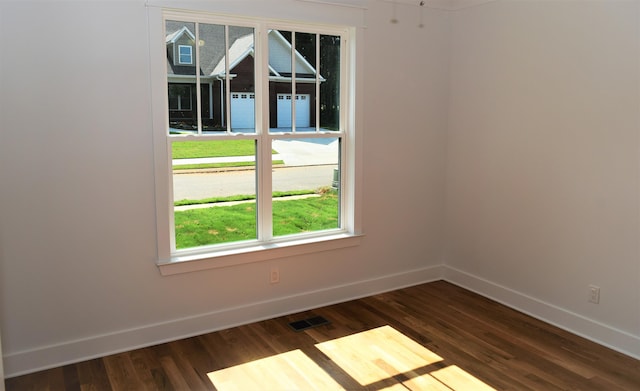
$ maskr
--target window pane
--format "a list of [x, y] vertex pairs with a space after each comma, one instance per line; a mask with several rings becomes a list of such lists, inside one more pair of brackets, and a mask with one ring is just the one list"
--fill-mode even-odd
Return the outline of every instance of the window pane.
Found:
[[167, 72], [169, 112], [169, 131], [190, 131], [197, 130], [197, 114], [195, 102], [196, 98], [195, 78], [196, 68], [191, 61], [185, 64], [183, 54], [190, 49], [192, 54], [195, 43], [195, 24], [187, 22], [166, 21], [165, 28], [166, 35], [165, 39], [167, 58]]
[[179, 46], [179, 63], [182, 64], [192, 64], [192, 46], [180, 45]]
[[225, 27], [221, 25], [206, 24], [202, 23], [199, 26], [199, 52], [201, 95], [201, 105], [202, 131], [226, 130], [226, 126], [224, 106], [224, 99], [225, 83], [224, 79], [226, 71], [224, 58], [225, 52]]
[[316, 34], [302, 33], [295, 33], [295, 48], [298, 53], [295, 69], [296, 77], [296, 100], [295, 102], [296, 130], [300, 131], [315, 130], [316, 122], [316, 116], [315, 112], [316, 106], [315, 102], [316, 92], [316, 69], [315, 65], [316, 61]]
[[192, 100], [192, 85], [184, 84], [172, 84], [168, 86], [169, 104], [169, 110], [178, 111], [187, 111], [191, 110]]
[[291, 80], [292, 72], [292, 58], [291, 37], [292, 33], [288, 31], [271, 30], [269, 33], [269, 79], [269, 125], [272, 131], [292, 131], [292, 84]]
[[221, 243], [227, 243], [257, 238], [256, 229], [256, 173], [254, 164], [255, 160], [256, 144], [255, 140], [237, 140], [205, 141], [174, 141], [172, 145], [174, 198], [174, 220], [176, 248], [182, 249]]
[[279, 139], [273, 141], [273, 149], [277, 152], [273, 157], [273, 236], [278, 236], [340, 228], [339, 199], [340, 178], [339, 171], [339, 164], [340, 138], [306, 138], [304, 139]]
[[229, 26], [229, 62], [231, 79], [230, 84], [231, 95], [230, 104], [230, 109], [231, 128], [233, 132], [250, 133], [255, 133], [255, 111], [256, 107], [255, 90], [255, 79], [253, 50], [255, 42], [254, 31], [252, 28], [234, 26]]
[[340, 36], [320, 35], [320, 74], [324, 80], [320, 86], [320, 127], [324, 130], [339, 130], [340, 104]]

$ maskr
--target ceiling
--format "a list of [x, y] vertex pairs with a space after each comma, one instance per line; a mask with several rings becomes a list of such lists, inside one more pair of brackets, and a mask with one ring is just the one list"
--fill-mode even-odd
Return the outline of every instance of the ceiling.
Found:
[[[400, 4], [405, 5], [412, 5], [417, 7], [421, 5], [421, 0], [298, 0], [309, 2], [320, 3], [358, 8], [367, 9], [372, 2], [383, 2]], [[457, 10], [475, 6], [497, 0], [424, 0], [423, 6], [429, 8], [434, 8], [448, 10]]]

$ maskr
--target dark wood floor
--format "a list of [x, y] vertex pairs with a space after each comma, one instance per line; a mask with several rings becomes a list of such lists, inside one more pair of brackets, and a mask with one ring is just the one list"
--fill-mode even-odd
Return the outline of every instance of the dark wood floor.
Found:
[[[563, 331], [448, 283], [439, 281], [288, 316], [57, 368], [6, 380], [7, 390], [226, 390], [335, 389], [358, 390], [477, 390], [486, 389], [509, 390], [640, 390], [640, 361], [636, 360]], [[292, 331], [288, 323], [316, 315], [323, 316], [332, 323], [299, 332]]]

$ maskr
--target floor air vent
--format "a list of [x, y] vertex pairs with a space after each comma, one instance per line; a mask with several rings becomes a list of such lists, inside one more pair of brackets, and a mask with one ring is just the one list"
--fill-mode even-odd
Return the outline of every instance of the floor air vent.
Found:
[[294, 331], [298, 332], [303, 331], [307, 329], [324, 325], [330, 324], [330, 321], [321, 316], [317, 316], [306, 319], [297, 321], [295, 321], [288, 324]]

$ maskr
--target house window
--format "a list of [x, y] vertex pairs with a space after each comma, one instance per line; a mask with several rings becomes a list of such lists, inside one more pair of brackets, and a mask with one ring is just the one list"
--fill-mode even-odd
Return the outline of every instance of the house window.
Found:
[[170, 84], [168, 86], [169, 108], [170, 111], [190, 111], [192, 106], [192, 88], [190, 85]]
[[[159, 265], [164, 274], [188, 270], [223, 266], [357, 244], [359, 233], [355, 216], [355, 135], [350, 77], [351, 29], [287, 23], [285, 28], [276, 22], [241, 19], [204, 14], [183, 14], [178, 11], [164, 11], [163, 41], [168, 45], [180, 34], [195, 38], [194, 53], [180, 52], [180, 62], [188, 56], [196, 63], [195, 70], [167, 67], [162, 78], [169, 92], [163, 116], [154, 121], [157, 143], [157, 202]], [[176, 110], [191, 110], [196, 120], [188, 126], [173, 128]], [[218, 120], [212, 125], [205, 111]], [[208, 93], [201, 92], [206, 84]]]
[[188, 65], [193, 64], [192, 53], [192, 47], [187, 45], [179, 45], [178, 48], [179, 54], [178, 52], [179, 64], [186, 64]]

